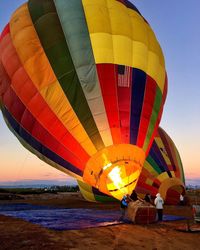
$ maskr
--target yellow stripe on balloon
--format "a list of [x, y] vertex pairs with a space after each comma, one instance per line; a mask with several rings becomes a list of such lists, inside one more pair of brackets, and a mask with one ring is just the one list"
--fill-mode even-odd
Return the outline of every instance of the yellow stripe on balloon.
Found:
[[176, 177], [175, 172], [174, 171], [170, 171], [170, 172], [172, 176], [172, 177]]
[[149, 178], [147, 178], [145, 182], [147, 185], [152, 186], [153, 182], [153, 180]]
[[152, 176], [156, 177], [158, 174], [156, 170], [149, 164], [147, 160], [144, 162], [144, 167]]
[[165, 81], [165, 66], [163, 54], [159, 44], [151, 28], [137, 12], [131, 9], [127, 8], [120, 2], [113, 0], [104, 0], [100, 1], [94, 0], [82, 0], [83, 5], [91, 40], [94, 55], [96, 63], [109, 63], [130, 66], [144, 71], [156, 81], [162, 92], [163, 92]]
[[34, 27], [29, 13], [27, 4], [24, 4], [12, 15], [10, 23], [10, 29], [12, 40], [17, 52], [20, 59], [27, 73], [34, 84], [49, 106], [66, 128], [72, 135], [81, 145], [89, 155], [94, 155], [97, 151], [80, 122], [78, 118], [73, 110], [60, 85], [52, 69], [38, 37]]
[[169, 179], [169, 176], [167, 172], [165, 172], [161, 173], [161, 174], [157, 176], [157, 179], [162, 183], [165, 179]]
[[92, 188], [93, 187], [84, 182], [77, 180], [79, 187], [79, 188], [81, 192], [81, 193], [86, 200], [94, 202], [96, 201]]
[[167, 153], [165, 150], [165, 147], [160, 137], [155, 137], [156, 144], [158, 145], [159, 149], [164, 149], [159, 151], [161, 152], [161, 153], [167, 165], [169, 166], [173, 163], [171, 163]]

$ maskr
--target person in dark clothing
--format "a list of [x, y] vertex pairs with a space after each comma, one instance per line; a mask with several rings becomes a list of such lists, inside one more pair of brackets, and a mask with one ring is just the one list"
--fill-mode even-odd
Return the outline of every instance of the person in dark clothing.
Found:
[[130, 200], [134, 202], [140, 200], [138, 201], [144, 202], [144, 200], [139, 197], [138, 196], [135, 190], [133, 190], [131, 195], [130, 196]]
[[144, 199], [146, 202], [151, 203], [151, 195], [148, 193], [147, 193], [144, 198]]
[[138, 199], [137, 193], [135, 191], [134, 189], [130, 197], [132, 201], [137, 201]]
[[119, 220], [120, 220], [120, 221], [124, 219], [127, 207], [128, 207], [128, 203], [130, 202], [130, 198], [129, 195], [124, 195], [120, 203], [120, 209], [122, 214]]

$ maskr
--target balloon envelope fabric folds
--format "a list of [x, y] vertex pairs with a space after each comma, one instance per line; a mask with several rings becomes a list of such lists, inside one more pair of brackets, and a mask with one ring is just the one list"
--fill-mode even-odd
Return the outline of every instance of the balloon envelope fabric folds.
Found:
[[15, 11], [0, 37], [0, 88], [1, 108], [5, 121], [10, 129], [24, 146], [44, 161], [56, 168], [98, 189], [105, 194], [121, 199], [124, 193], [129, 193], [135, 188], [145, 160], [149, 152], [160, 121], [167, 92], [167, 78], [163, 53], [152, 29], [134, 5], [126, 0], [119, 1], [115, 0], [50, 0], [44, 1], [30, 0]]

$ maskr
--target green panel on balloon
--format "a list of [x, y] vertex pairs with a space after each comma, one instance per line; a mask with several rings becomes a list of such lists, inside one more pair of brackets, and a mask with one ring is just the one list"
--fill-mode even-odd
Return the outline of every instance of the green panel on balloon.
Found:
[[[59, 81], [61, 86], [73, 108], [87, 132], [91, 139], [94, 143], [97, 149], [102, 149], [104, 145], [100, 136], [86, 100], [77, 75], [76, 70], [71, 57], [58, 16], [53, 2], [49, 0], [45, 2], [44, 12], [42, 13], [42, 9], [38, 1], [34, 0], [30, 0], [29, 5], [30, 13], [34, 23], [37, 32], [43, 47], [56, 76]], [[41, 16], [38, 16], [40, 12]], [[48, 4], [50, 6], [47, 8]], [[36, 10], [39, 8], [39, 11]]]

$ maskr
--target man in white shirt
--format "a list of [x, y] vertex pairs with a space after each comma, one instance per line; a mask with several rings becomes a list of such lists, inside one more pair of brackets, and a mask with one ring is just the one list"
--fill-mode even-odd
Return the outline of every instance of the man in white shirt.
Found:
[[155, 206], [156, 206], [158, 217], [158, 221], [162, 221], [163, 213], [163, 206], [164, 202], [159, 192], [156, 196], [156, 199], [154, 201]]

